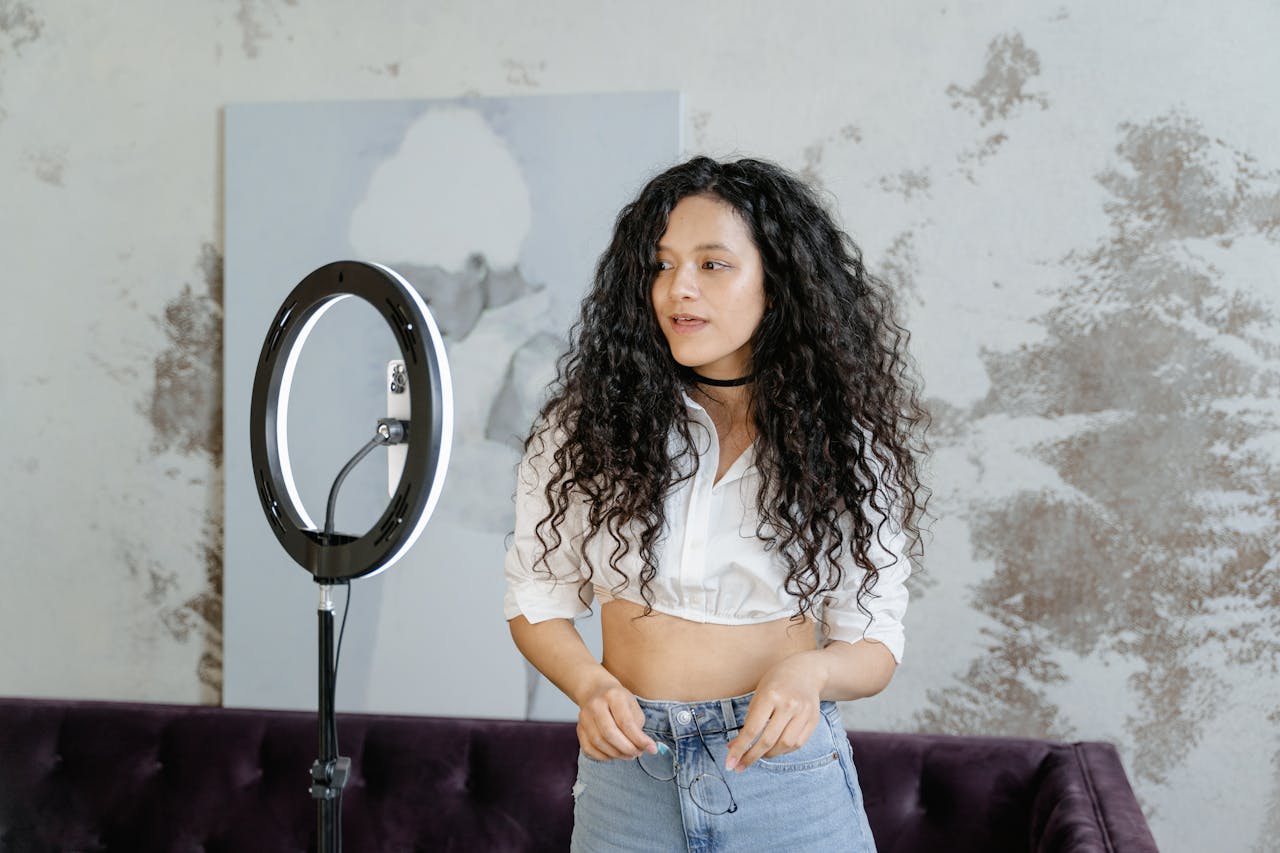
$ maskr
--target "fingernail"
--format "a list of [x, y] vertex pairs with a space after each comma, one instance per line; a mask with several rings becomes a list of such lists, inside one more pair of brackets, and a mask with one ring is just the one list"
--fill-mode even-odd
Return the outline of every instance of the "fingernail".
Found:
[[670, 752], [669, 748], [663, 743], [658, 743], [652, 751], [665, 756], [669, 754]]
[[737, 765], [738, 761], [736, 757], [731, 755], [727, 757], [725, 764], [725, 770], [733, 770]]

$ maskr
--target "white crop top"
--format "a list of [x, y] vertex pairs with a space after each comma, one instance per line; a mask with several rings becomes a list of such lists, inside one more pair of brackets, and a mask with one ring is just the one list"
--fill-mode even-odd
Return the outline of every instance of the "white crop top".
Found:
[[[722, 624], [752, 624], [793, 616], [797, 611], [797, 601], [784, 587], [786, 564], [755, 535], [759, 517], [754, 503], [760, 475], [750, 446], [715, 483], [719, 443], [711, 418], [701, 406], [684, 395], [700, 463], [694, 476], [675, 487], [666, 504], [666, 528], [655, 546], [658, 571], [650, 586], [655, 611], [698, 622]], [[516, 494], [514, 539], [505, 556], [505, 619], [523, 614], [531, 624], [554, 618], [578, 618], [590, 612], [582, 601], [624, 599], [643, 605], [638, 578], [642, 565], [636, 545], [619, 563], [631, 582], [618, 591], [624, 578], [608, 564], [616, 540], [604, 530], [587, 543], [596, 575], [588, 582], [582, 552], [586, 530], [586, 502], [571, 505], [559, 529], [562, 545], [548, 554], [545, 565], [537, 562], [543, 550], [534, 529], [549, 509], [544, 493], [553, 447], [535, 442], [520, 463]], [[863, 605], [871, 617], [858, 610], [855, 597], [864, 575], [846, 546], [842, 553], [844, 584], [820, 603], [832, 639], [851, 643], [864, 639], [882, 642], [900, 664], [904, 646], [903, 618], [909, 597], [905, 582], [910, 572], [906, 535], [897, 518], [886, 520], [867, 500], [863, 508], [876, 531], [866, 549], [879, 574], [873, 591], [863, 595]]]

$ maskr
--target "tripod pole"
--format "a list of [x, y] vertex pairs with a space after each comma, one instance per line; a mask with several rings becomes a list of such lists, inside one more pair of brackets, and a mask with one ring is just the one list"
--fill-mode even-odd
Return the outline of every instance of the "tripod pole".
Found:
[[331, 585], [321, 582], [318, 611], [319, 733], [319, 758], [311, 767], [311, 795], [318, 803], [318, 853], [341, 853], [340, 812], [341, 794], [350, 770], [350, 759], [337, 756], [336, 723], [334, 705], [335, 683], [334, 660], [334, 618]]

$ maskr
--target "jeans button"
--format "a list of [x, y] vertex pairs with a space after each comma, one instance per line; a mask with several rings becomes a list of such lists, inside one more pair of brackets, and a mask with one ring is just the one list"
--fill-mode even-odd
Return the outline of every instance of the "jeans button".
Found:
[[686, 709], [681, 709], [676, 715], [677, 722], [683, 725], [690, 723], [692, 719], [692, 715], [690, 711]]

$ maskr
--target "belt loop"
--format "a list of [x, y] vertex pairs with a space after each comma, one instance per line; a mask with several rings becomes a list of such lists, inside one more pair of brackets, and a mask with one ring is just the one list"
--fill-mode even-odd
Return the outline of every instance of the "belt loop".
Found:
[[726, 698], [720, 700], [721, 711], [724, 718], [726, 731], [730, 733], [731, 738], [736, 736], [739, 729], [737, 722], [732, 700]]

